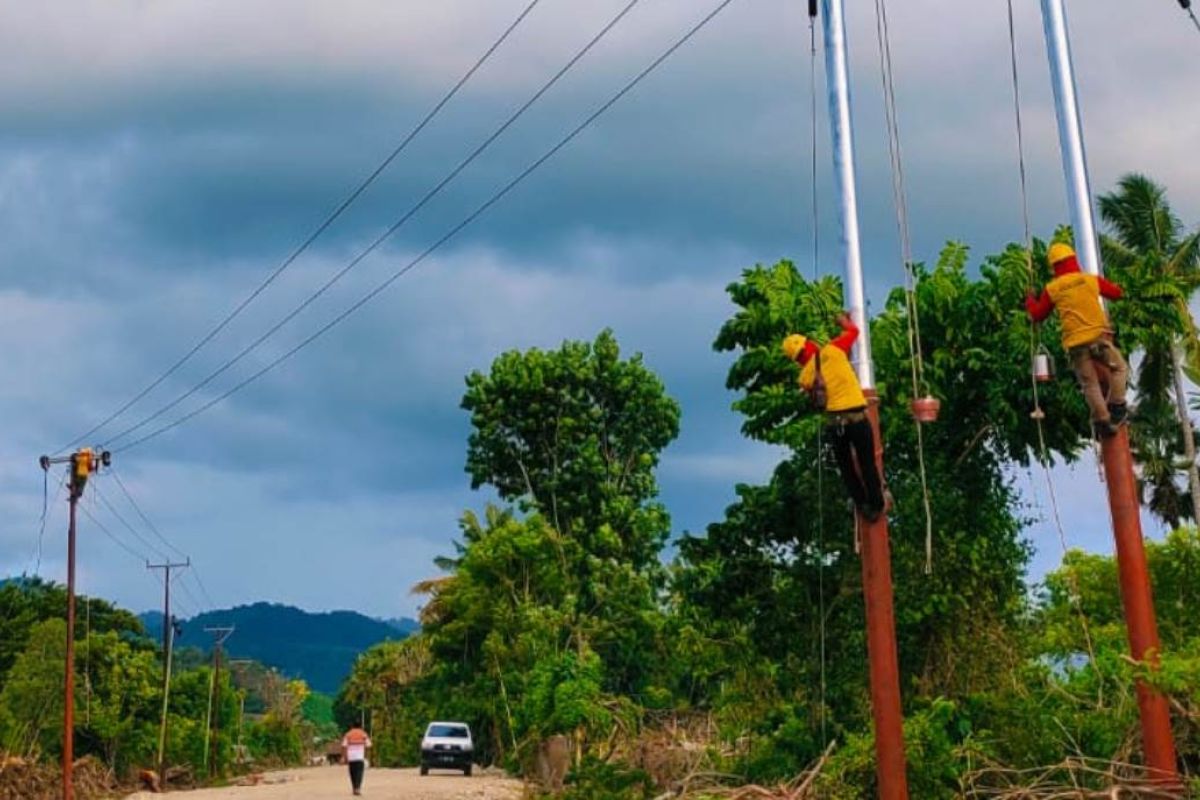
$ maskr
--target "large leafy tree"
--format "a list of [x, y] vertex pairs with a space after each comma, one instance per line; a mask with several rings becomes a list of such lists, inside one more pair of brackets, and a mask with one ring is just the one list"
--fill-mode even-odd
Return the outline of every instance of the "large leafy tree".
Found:
[[[1170, 205], [1164, 188], [1143, 175], [1129, 174], [1121, 179], [1116, 190], [1099, 197], [1099, 209], [1109, 232], [1101, 240], [1107, 269], [1137, 301], [1114, 304], [1114, 315], [1126, 343], [1142, 350], [1136, 377], [1138, 407], [1132, 421], [1132, 437], [1142, 475], [1144, 501], [1155, 514], [1173, 526], [1185, 516], [1200, 520], [1200, 473], [1197, 469], [1194, 429], [1189, 414], [1184, 385], [1185, 369], [1194, 378], [1200, 377], [1200, 338], [1188, 304], [1200, 285], [1200, 233], [1188, 233]], [[1182, 470], [1188, 477], [1190, 498], [1176, 486], [1176, 476]]]
[[579, 540], [589, 555], [627, 560], [640, 570], [654, 565], [669, 526], [665, 510], [654, 501], [658, 489], [654, 473], [660, 453], [678, 434], [680, 406], [666, 394], [661, 380], [643, 364], [640, 354], [623, 360], [615, 337], [607, 329], [592, 342], [566, 342], [556, 351], [531, 350], [506, 352], [496, 359], [488, 373], [470, 373], [461, 406], [471, 413], [472, 428], [466, 464], [474, 487], [491, 484], [504, 499], [538, 511], [564, 535]]
[[[65, 618], [67, 601], [66, 588], [60, 585], [37, 578], [10, 579], [0, 584], [0, 688], [4, 684], [6, 676], [18, 656], [29, 642], [32, 629], [43, 620]], [[132, 637], [140, 637], [143, 633], [143, 627], [135, 615], [102, 599], [82, 597], [76, 599], [81, 616], [87, 609], [88, 626], [79, 625], [76, 636], [82, 638], [89, 633], [117, 632]]]

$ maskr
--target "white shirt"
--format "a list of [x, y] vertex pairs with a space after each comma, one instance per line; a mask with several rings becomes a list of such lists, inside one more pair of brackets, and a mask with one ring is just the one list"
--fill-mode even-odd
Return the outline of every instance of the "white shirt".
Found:
[[345, 736], [342, 741], [342, 745], [346, 750], [346, 760], [349, 762], [364, 761], [366, 748], [371, 745], [369, 737], [363, 737], [362, 740], [351, 741], [349, 736]]

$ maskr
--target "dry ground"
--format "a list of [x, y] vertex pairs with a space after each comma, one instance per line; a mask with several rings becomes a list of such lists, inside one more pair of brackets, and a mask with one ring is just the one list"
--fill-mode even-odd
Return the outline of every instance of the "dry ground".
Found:
[[[367, 800], [517, 800], [521, 795], [521, 785], [518, 781], [495, 775], [478, 775], [468, 778], [458, 773], [436, 772], [422, 778], [416, 769], [390, 769], [372, 768], [367, 771], [363, 787], [363, 797]], [[198, 790], [190, 792], [171, 792], [182, 800], [334, 800], [353, 797], [347, 771], [344, 767], [316, 767], [267, 774], [262, 785]], [[129, 795], [128, 800], [149, 800], [162, 796], [145, 793]]]

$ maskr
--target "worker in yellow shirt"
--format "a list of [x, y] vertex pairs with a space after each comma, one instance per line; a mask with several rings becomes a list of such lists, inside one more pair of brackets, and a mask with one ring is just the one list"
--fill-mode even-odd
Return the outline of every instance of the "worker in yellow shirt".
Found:
[[848, 357], [860, 331], [847, 313], [843, 312], [836, 318], [843, 332], [827, 344], [821, 347], [801, 334], [790, 334], [783, 342], [783, 353], [801, 367], [799, 382], [802, 389], [810, 394], [825, 413], [828, 435], [843, 481], [856, 507], [863, 517], [873, 522], [885, 511], [885, 498], [875, 456], [875, 446], [872, 428], [866, 414], [867, 400]]
[[[1120, 287], [1102, 277], [1082, 273], [1074, 249], [1061, 243], [1050, 246], [1047, 256], [1055, 275], [1037, 298], [1031, 292], [1026, 299], [1027, 312], [1035, 322], [1042, 322], [1057, 308], [1061, 324], [1063, 348], [1067, 351], [1089, 409], [1096, 434], [1107, 437], [1116, 433], [1117, 428], [1127, 417], [1126, 393], [1128, 369], [1126, 361], [1113, 342], [1113, 332], [1107, 315], [1101, 303], [1101, 297], [1113, 300], [1121, 299], [1123, 293]], [[1107, 398], [1102, 390], [1096, 368], [1096, 363], [1105, 366], [1109, 373]]]

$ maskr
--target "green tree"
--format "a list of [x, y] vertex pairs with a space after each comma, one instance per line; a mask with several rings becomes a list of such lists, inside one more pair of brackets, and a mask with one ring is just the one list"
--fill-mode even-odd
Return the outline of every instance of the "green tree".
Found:
[[3, 732], [3, 749], [10, 752], [32, 755], [60, 753], [63, 718], [62, 688], [64, 676], [66, 623], [60, 620], [48, 620], [32, 626], [28, 631], [26, 648], [15, 658], [0, 696], [0, 728]]
[[426, 724], [436, 716], [436, 706], [432, 709], [418, 690], [434, 666], [428, 638], [421, 633], [398, 642], [389, 641], [376, 645], [359, 656], [339, 695], [342, 712], [338, 720], [343, 729], [360, 724], [360, 718], [369, 715], [372, 734], [374, 758], [378, 763], [398, 766], [415, 764], [419, 756], [419, 742]]
[[[51, 619], [65, 619], [67, 599], [65, 587], [39, 578], [21, 578], [0, 582], [0, 688], [17, 657], [26, 647], [32, 630], [38, 623]], [[89, 620], [88, 625], [77, 625], [77, 637], [82, 638], [90, 631], [94, 633], [116, 632], [128, 637], [139, 637], [144, 634], [143, 627], [135, 615], [102, 599], [79, 596], [76, 602], [81, 617]]]
[[[1114, 304], [1113, 313], [1126, 343], [1142, 350], [1136, 377], [1138, 408], [1132, 419], [1131, 433], [1142, 475], [1144, 501], [1155, 514], [1174, 527], [1183, 517], [1200, 519], [1200, 473], [1197, 469], [1195, 434], [1189, 414], [1184, 385], [1185, 367], [1193, 378], [1200, 376], [1200, 338], [1189, 305], [1200, 283], [1200, 233], [1188, 233], [1170, 205], [1164, 188], [1141, 174], [1124, 175], [1115, 191], [1099, 196], [1099, 208], [1109, 233], [1101, 241], [1106, 267], [1135, 301]], [[1175, 478], [1180, 469], [1188, 476], [1190, 503], [1176, 485]]]
[[[907, 304], [903, 292], [895, 291], [871, 326], [886, 452], [885, 477], [896, 500], [891, 529], [902, 686], [910, 697], [963, 696], [989, 689], [1020, 657], [1016, 627], [1024, 611], [1023, 571], [1029, 554], [1012, 469], [1029, 465], [1040, 448], [1029, 368], [1031, 328], [1021, 304], [1031, 278], [1025, 253], [1016, 246], [983, 261], [977, 279], [968, 275], [968, 250], [951, 243], [932, 270], [917, 265], [916, 301], [920, 311], [926, 382], [943, 401], [942, 420], [922, 430], [932, 513], [933, 570], [925, 575], [924, 489], [920, 481], [917, 430], [908, 408], [911, 397]], [[831, 735], [867, 722], [869, 708], [865, 685], [860, 563], [854, 552], [852, 518], [833, 464], [817, 469], [822, 422], [798, 396], [796, 367], [779, 352], [783, 336], [796, 330], [828, 338], [835, 312], [841, 308], [841, 288], [834, 278], [806, 281], [790, 262], [754, 268], [727, 289], [736, 309], [716, 338], [716, 350], [737, 352], [726, 386], [741, 393], [734, 404], [748, 436], [790, 450], [766, 486], [738, 486], [738, 501], [703, 535], [683, 538], [676, 585], [689, 618], [714, 621], [722, 639], [747, 642], [775, 667], [768, 675], [776, 695], [753, 682], [737, 689], [766, 699], [765, 731], [784, 729], [788, 706], [811, 727], [788, 735], [808, 741], [789, 762], [793, 769], [818, 753], [822, 744], [814, 733], [822, 700], [830, 706]], [[1040, 400], [1049, 415], [1041, 429], [1050, 455], [1072, 458], [1086, 446], [1087, 412], [1074, 386], [1065, 378], [1041, 391]], [[822, 638], [826, 652], [826, 692], [820, 697]], [[1039, 332], [1050, 343], [1055, 335], [1053, 323]]]
[[468, 444], [467, 467], [474, 488], [491, 484], [503, 499], [519, 503], [526, 511], [536, 509], [564, 535], [579, 540], [587, 552], [599, 558], [617, 558], [642, 571], [655, 565], [669, 525], [664, 508], [652, 501], [658, 493], [654, 474], [660, 451], [678, 435], [679, 405], [666, 395], [661, 381], [643, 365], [640, 354], [622, 361], [615, 337], [606, 329], [592, 342], [565, 342], [558, 351], [510, 351], [496, 359], [487, 375], [476, 371], [468, 376], [462, 407], [471, 413], [472, 432]]

